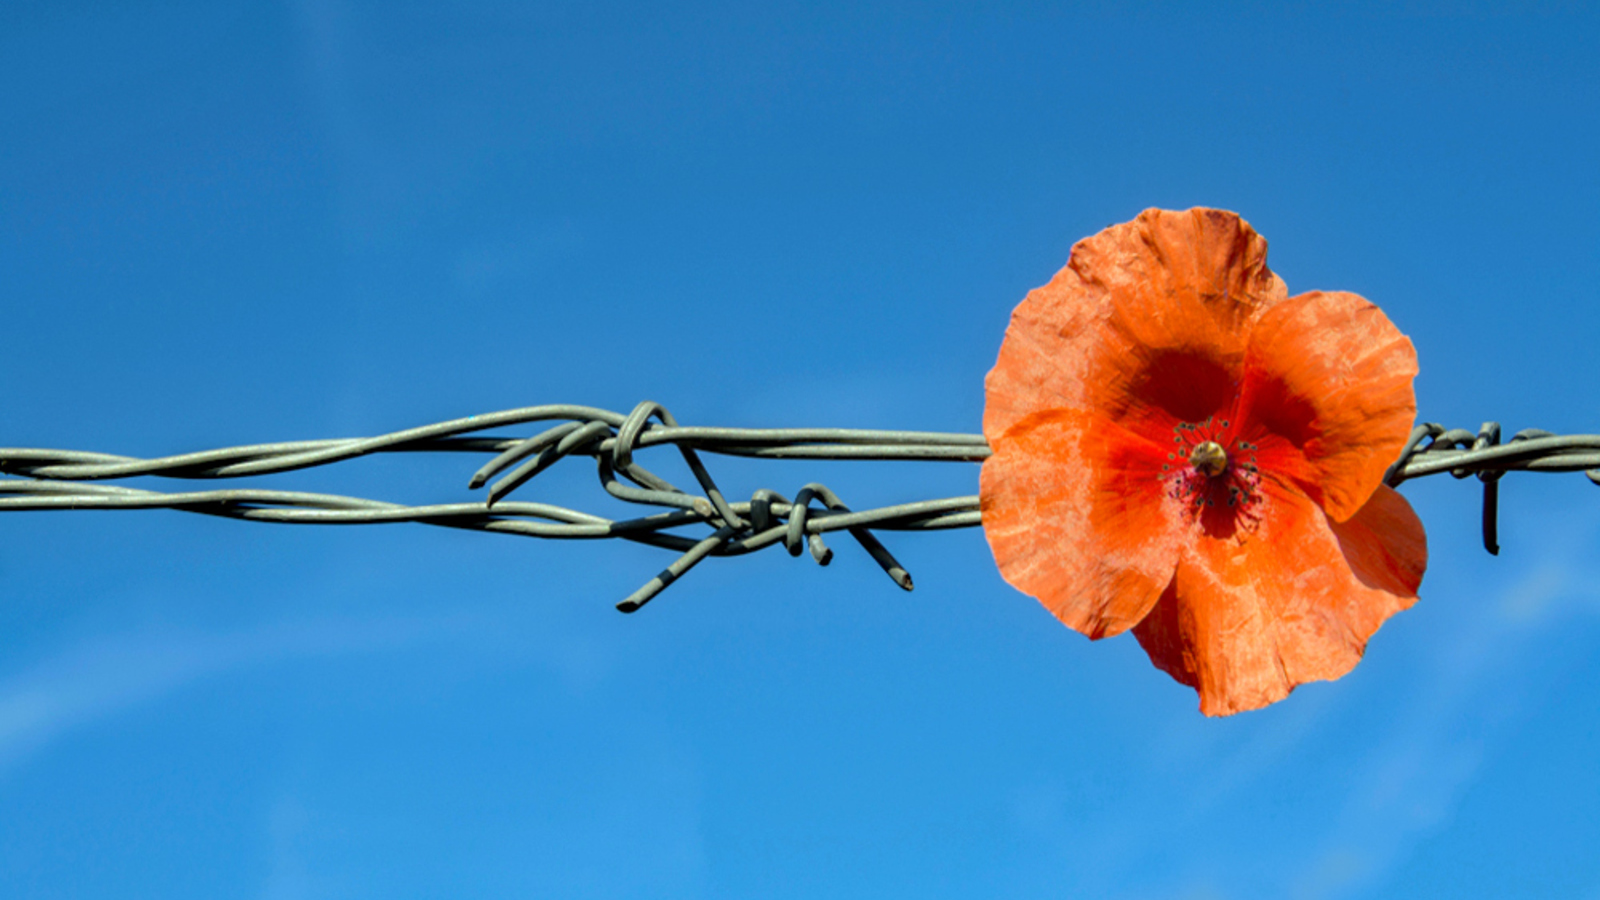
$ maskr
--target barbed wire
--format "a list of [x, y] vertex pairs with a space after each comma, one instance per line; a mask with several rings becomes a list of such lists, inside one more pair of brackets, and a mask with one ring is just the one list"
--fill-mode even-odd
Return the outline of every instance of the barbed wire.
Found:
[[1393, 488], [1411, 478], [1448, 472], [1458, 479], [1476, 475], [1483, 484], [1482, 525], [1483, 546], [1491, 555], [1499, 554], [1497, 522], [1500, 478], [1509, 471], [1552, 472], [1585, 472], [1590, 481], [1600, 486], [1600, 435], [1559, 435], [1540, 429], [1519, 430], [1507, 444], [1501, 444], [1501, 425], [1493, 421], [1483, 423], [1477, 433], [1461, 429], [1447, 429], [1439, 423], [1423, 423], [1414, 427], [1399, 457], [1386, 474], [1384, 482]]
[[[708, 556], [738, 556], [781, 543], [792, 557], [807, 549], [820, 566], [833, 559], [822, 535], [846, 530], [900, 588], [912, 590], [912, 578], [872, 531], [927, 531], [980, 526], [979, 498], [975, 493], [853, 511], [822, 483], [806, 483], [792, 499], [771, 489], [756, 490], [748, 501], [728, 502], [700, 458], [701, 453], [769, 459], [982, 462], [991, 452], [982, 435], [915, 431], [816, 428], [764, 429], [681, 426], [663, 406], [646, 400], [627, 414], [581, 405], [535, 406], [461, 418], [373, 437], [258, 444], [148, 459], [93, 452], [0, 447], [0, 484], [0, 511], [54, 510], [167, 509], [238, 519], [293, 524], [371, 524], [403, 522], [558, 539], [624, 539], [677, 551], [680, 557], [616, 606], [633, 613]], [[378, 453], [494, 453], [468, 480], [469, 490], [490, 485], [483, 501], [416, 506], [335, 494], [240, 488], [172, 492], [93, 483], [125, 478], [228, 479], [290, 472]], [[1600, 485], [1600, 435], [1559, 436], [1541, 430], [1523, 430], [1502, 446], [1498, 423], [1487, 423], [1476, 433], [1426, 423], [1417, 427], [1384, 480], [1393, 487], [1409, 479], [1448, 471], [1460, 478], [1477, 475], [1484, 484], [1484, 544], [1497, 554], [1498, 481], [1507, 471], [1586, 472]], [[614, 519], [546, 503], [506, 499], [512, 492], [569, 455], [591, 457], [605, 492], [618, 499], [663, 510], [636, 518]], [[675, 446], [699, 485], [700, 494], [684, 491], [635, 461], [635, 450]], [[473, 434], [491, 429], [553, 420], [560, 423], [525, 438]], [[698, 538], [675, 531], [698, 526], [712, 531]]]
[[[852, 512], [826, 485], [808, 483], [792, 498], [768, 489], [756, 490], [748, 501], [728, 502], [699, 457], [701, 452], [769, 459], [980, 461], [990, 454], [981, 435], [850, 429], [756, 429], [680, 426], [665, 408], [647, 400], [627, 415], [585, 405], [544, 405], [467, 417], [373, 437], [259, 444], [149, 459], [90, 452], [36, 449], [0, 449], [0, 473], [23, 478], [0, 478], [0, 511], [82, 509], [170, 509], [248, 520], [302, 524], [364, 524], [408, 522], [547, 538], [580, 539], [620, 538], [679, 551], [680, 557], [617, 605], [624, 613], [637, 610], [707, 556], [737, 556], [780, 543], [795, 557], [808, 548], [818, 564], [827, 565], [833, 556], [822, 535], [847, 530], [898, 586], [911, 591], [912, 577], [871, 532], [960, 528], [980, 524], [977, 495], [928, 500]], [[88, 483], [145, 476], [185, 479], [236, 478], [290, 472], [377, 453], [462, 452], [495, 454], [468, 481], [474, 490], [495, 479], [482, 502], [414, 506], [342, 495], [242, 488], [170, 492]], [[618, 499], [665, 510], [637, 518], [617, 520], [547, 503], [507, 500], [515, 490], [568, 455], [593, 457], [603, 489]], [[635, 450], [674, 445], [699, 484], [701, 494], [688, 493], [634, 460]], [[551, 420], [560, 422], [530, 437], [467, 436], [490, 429]], [[674, 531], [695, 526], [711, 527], [711, 534], [694, 538]]]

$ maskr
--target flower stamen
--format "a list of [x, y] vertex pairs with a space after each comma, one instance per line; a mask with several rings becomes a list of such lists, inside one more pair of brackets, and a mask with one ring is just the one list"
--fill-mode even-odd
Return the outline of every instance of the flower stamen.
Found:
[[1227, 469], [1229, 461], [1227, 453], [1221, 445], [1214, 441], [1207, 440], [1195, 446], [1189, 455], [1189, 461], [1195, 470], [1211, 477], [1215, 477], [1222, 474]]
[[1210, 419], [1200, 423], [1181, 423], [1172, 428], [1178, 447], [1167, 455], [1159, 477], [1168, 484], [1168, 495], [1181, 502], [1195, 523], [1211, 508], [1223, 517], [1212, 522], [1214, 527], [1226, 529], [1240, 538], [1254, 532], [1259, 516], [1261, 478], [1255, 454], [1258, 444], [1229, 437], [1225, 431], [1207, 424], [1216, 421], [1225, 429], [1230, 421]]

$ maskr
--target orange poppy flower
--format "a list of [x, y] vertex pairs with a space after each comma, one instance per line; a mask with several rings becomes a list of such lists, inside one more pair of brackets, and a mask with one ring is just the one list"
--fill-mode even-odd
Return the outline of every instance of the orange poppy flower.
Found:
[[1266, 242], [1233, 212], [1198, 208], [1183, 212], [1151, 210], [1076, 244], [1066, 267], [1017, 306], [987, 385], [983, 431], [994, 453], [981, 469], [981, 521], [1004, 579], [1042, 602], [1062, 622], [1095, 640], [1131, 629], [1156, 666], [1198, 691], [1202, 713], [1223, 716], [1275, 702], [1306, 681], [1339, 678], [1359, 661], [1368, 639], [1389, 616], [1412, 605], [1427, 561], [1424, 528], [1404, 498], [1380, 482], [1402, 448], [1414, 418], [1415, 349], [1375, 305], [1351, 293], [1314, 291], [1293, 297], [1266, 265]]

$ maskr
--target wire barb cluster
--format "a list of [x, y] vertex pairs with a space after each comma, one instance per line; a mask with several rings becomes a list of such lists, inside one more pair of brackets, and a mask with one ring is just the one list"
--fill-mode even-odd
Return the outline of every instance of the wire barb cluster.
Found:
[[[846, 530], [899, 587], [912, 590], [912, 577], [872, 532], [962, 528], [981, 525], [978, 495], [959, 496], [853, 511], [831, 490], [817, 482], [803, 486], [792, 500], [774, 490], [756, 490], [747, 501], [729, 502], [705, 466], [700, 453], [761, 458], [981, 462], [991, 454], [983, 435], [858, 429], [758, 429], [681, 426], [662, 405], [646, 401], [627, 414], [581, 405], [535, 406], [462, 418], [374, 437], [257, 444], [150, 459], [78, 451], [0, 448], [0, 475], [20, 476], [0, 479], [0, 511], [77, 509], [170, 509], [233, 518], [293, 524], [369, 524], [403, 522], [558, 539], [618, 538], [675, 550], [679, 558], [616, 606], [623, 612], [634, 612], [708, 556], [737, 556], [780, 544], [794, 557], [807, 550], [819, 565], [828, 565], [833, 555], [822, 535]], [[469, 478], [470, 490], [490, 486], [482, 501], [414, 506], [342, 495], [244, 488], [168, 492], [92, 482], [148, 476], [196, 480], [240, 478], [286, 472], [389, 452], [490, 453], [493, 457]], [[1583, 472], [1600, 485], [1600, 435], [1559, 436], [1530, 428], [1501, 445], [1499, 423], [1489, 422], [1476, 433], [1429, 423], [1417, 426], [1384, 481], [1392, 487], [1413, 478], [1450, 471], [1457, 479], [1475, 475], [1484, 483], [1483, 530], [1486, 550], [1497, 554], [1498, 481], [1508, 471]], [[641, 517], [617, 520], [546, 503], [506, 499], [518, 488], [569, 455], [591, 457], [604, 490], [616, 498], [657, 510]], [[675, 447], [697, 481], [699, 493], [684, 491], [635, 461], [636, 452], [668, 445]], [[486, 430], [536, 422], [558, 422], [527, 438], [477, 434]], [[696, 536], [677, 533], [693, 526], [710, 531]]]
[[[847, 530], [899, 587], [912, 590], [912, 578], [872, 532], [964, 528], [980, 524], [978, 496], [961, 496], [853, 511], [825, 485], [807, 483], [793, 498], [762, 488], [747, 501], [729, 502], [699, 457], [702, 452], [760, 458], [942, 461], [979, 462], [990, 454], [981, 435], [854, 429], [751, 429], [680, 426], [665, 408], [647, 400], [626, 415], [585, 405], [543, 405], [468, 417], [374, 437], [261, 444], [149, 459], [76, 451], [0, 448], [0, 473], [24, 478], [0, 478], [2, 511], [81, 509], [172, 509], [240, 519], [299, 524], [365, 524], [406, 522], [561, 539], [619, 538], [676, 550], [682, 555], [617, 606], [632, 613], [707, 556], [734, 556], [781, 543], [793, 557], [808, 548], [816, 563], [827, 566], [833, 556], [822, 535]], [[469, 480], [471, 490], [493, 481], [483, 501], [415, 506], [340, 495], [245, 488], [167, 492], [88, 482], [148, 476], [184, 479], [227, 479], [280, 473], [388, 452], [470, 452], [495, 454]], [[550, 504], [506, 499], [518, 488], [568, 455], [594, 458], [601, 484], [612, 497], [657, 509], [655, 513], [622, 521]], [[675, 446], [698, 483], [699, 493], [685, 492], [635, 461], [635, 452], [664, 445]], [[469, 435], [504, 426], [551, 421], [560, 422], [528, 438]], [[711, 532], [698, 538], [676, 532], [697, 525]]]
[[1559, 435], [1539, 429], [1527, 429], [1517, 432], [1508, 443], [1501, 445], [1501, 425], [1485, 421], [1476, 433], [1461, 429], [1447, 429], [1437, 423], [1421, 423], [1414, 428], [1398, 459], [1388, 470], [1384, 482], [1393, 488], [1411, 478], [1447, 472], [1460, 479], [1475, 475], [1483, 482], [1482, 528], [1484, 548], [1492, 555], [1499, 554], [1497, 527], [1499, 480], [1508, 471], [1563, 472], [1584, 471], [1590, 480], [1600, 486], [1600, 435]]

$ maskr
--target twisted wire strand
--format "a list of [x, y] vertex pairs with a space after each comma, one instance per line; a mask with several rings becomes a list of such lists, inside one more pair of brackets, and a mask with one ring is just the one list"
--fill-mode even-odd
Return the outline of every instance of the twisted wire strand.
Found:
[[1590, 481], [1600, 486], [1600, 435], [1558, 435], [1538, 428], [1519, 431], [1505, 444], [1501, 444], [1501, 424], [1492, 421], [1483, 423], [1477, 433], [1461, 429], [1447, 429], [1439, 423], [1422, 423], [1413, 428], [1399, 458], [1387, 471], [1384, 482], [1393, 488], [1408, 479], [1446, 472], [1459, 479], [1475, 475], [1483, 483], [1482, 530], [1484, 548], [1492, 555], [1498, 555], [1499, 547], [1497, 530], [1499, 481], [1508, 471], [1559, 472], [1584, 471]]
[[[681, 426], [663, 406], [646, 400], [626, 415], [586, 405], [544, 405], [471, 416], [372, 437], [257, 444], [148, 459], [93, 452], [0, 447], [0, 484], [0, 511], [87, 509], [169, 509], [237, 519], [294, 524], [373, 524], [402, 522], [557, 539], [622, 539], [678, 551], [680, 557], [616, 606], [623, 612], [634, 612], [708, 556], [737, 556], [780, 544], [794, 557], [807, 550], [818, 565], [828, 565], [834, 555], [822, 535], [845, 530], [900, 588], [912, 590], [912, 577], [872, 532], [941, 530], [981, 525], [978, 495], [927, 500], [855, 511], [821, 483], [803, 485], [792, 500], [774, 490], [756, 490], [748, 501], [729, 502], [699, 457], [703, 453], [771, 459], [981, 462], [991, 454], [982, 435], [913, 431], [815, 428], [760, 429]], [[93, 482], [149, 476], [193, 480], [237, 478], [303, 470], [376, 453], [493, 453], [468, 481], [469, 490], [490, 486], [483, 501], [415, 506], [334, 494], [240, 488], [167, 492]], [[1559, 436], [1530, 428], [1500, 445], [1500, 427], [1491, 421], [1475, 433], [1427, 422], [1416, 427], [1384, 481], [1394, 487], [1409, 479], [1448, 471], [1459, 478], [1475, 475], [1484, 483], [1484, 544], [1497, 554], [1498, 481], [1507, 471], [1584, 472], [1600, 485], [1600, 435]], [[505, 499], [528, 481], [569, 455], [593, 458], [602, 487], [613, 497], [657, 510], [631, 519], [613, 519], [551, 504]], [[668, 445], [675, 447], [697, 482], [697, 494], [678, 488], [635, 460], [635, 451]], [[528, 438], [474, 435], [478, 431], [539, 422], [558, 422]], [[711, 533], [690, 537], [675, 530], [695, 527]]]
[[[680, 426], [665, 408], [647, 400], [627, 414], [577, 404], [535, 406], [451, 420], [374, 437], [257, 444], [148, 459], [92, 452], [23, 448], [0, 448], [0, 474], [21, 477], [0, 478], [0, 511], [78, 509], [170, 509], [233, 518], [296, 524], [367, 524], [404, 522], [559, 539], [619, 538], [679, 551], [680, 557], [617, 606], [632, 613], [707, 556], [737, 556], [781, 543], [795, 557], [808, 547], [816, 563], [827, 566], [833, 556], [822, 535], [846, 530], [900, 588], [912, 590], [912, 578], [872, 532], [966, 528], [980, 523], [977, 496], [950, 497], [854, 511], [823, 484], [805, 484], [793, 499], [768, 489], [757, 490], [748, 501], [729, 502], [703, 463], [699, 453], [774, 459], [893, 460], [979, 462], [990, 454], [981, 435], [854, 429], [759, 429]], [[488, 453], [493, 457], [469, 478], [469, 490], [490, 486], [482, 502], [414, 506], [342, 495], [242, 488], [166, 492], [93, 482], [149, 476], [195, 480], [239, 478], [288, 472], [376, 454], [397, 452]], [[592, 457], [603, 489], [620, 500], [655, 508], [651, 514], [619, 520], [550, 504], [506, 499], [518, 488], [568, 455]], [[696, 494], [679, 488], [635, 460], [635, 452], [665, 445], [675, 446], [698, 484]], [[490, 429], [550, 421], [558, 423], [526, 438], [475, 435]], [[675, 531], [698, 526], [712, 531], [695, 538]]]

